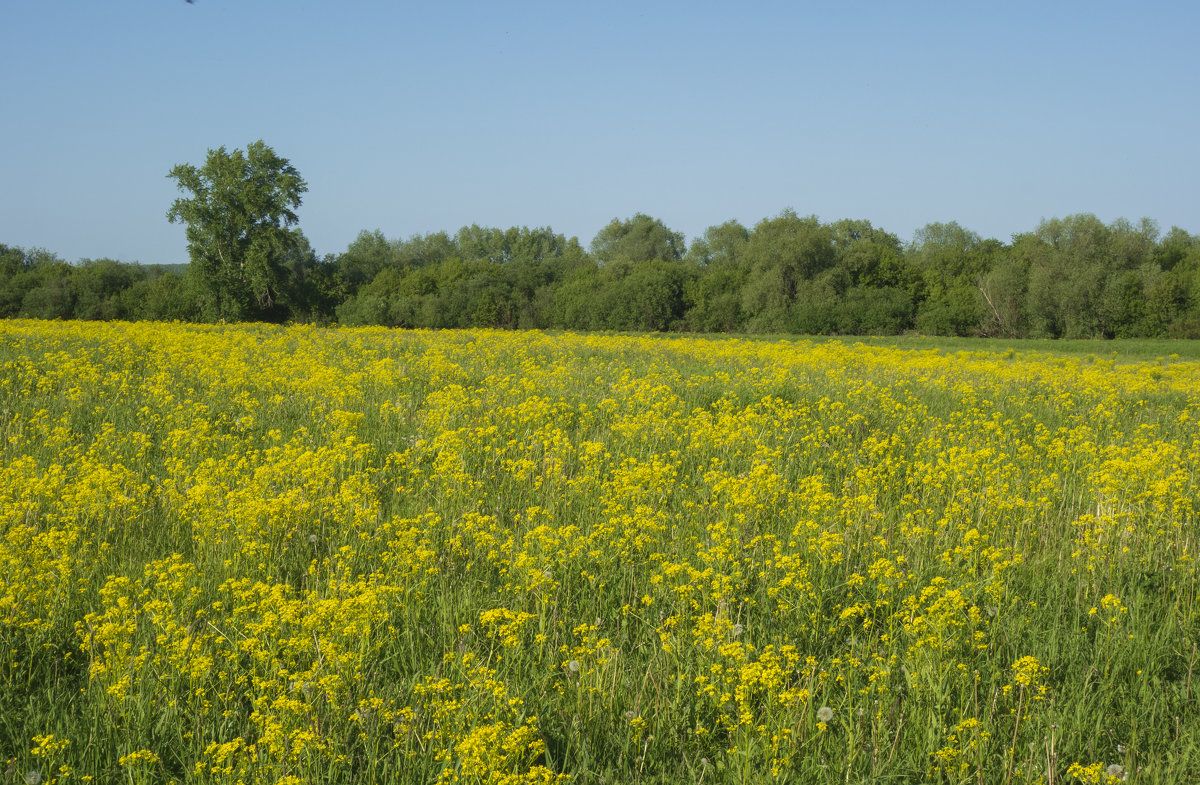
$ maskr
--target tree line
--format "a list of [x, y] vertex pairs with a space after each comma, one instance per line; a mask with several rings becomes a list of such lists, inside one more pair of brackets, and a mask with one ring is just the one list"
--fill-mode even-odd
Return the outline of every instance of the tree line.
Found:
[[688, 246], [660, 220], [641, 214], [606, 225], [587, 247], [549, 228], [465, 228], [391, 240], [380, 231], [364, 231], [341, 253], [318, 256], [300, 230], [289, 228], [273, 263], [277, 280], [269, 295], [233, 312], [206, 301], [206, 290], [196, 265], [150, 266], [87, 258], [72, 265], [48, 251], [0, 245], [0, 316], [56, 319], [213, 321], [221, 318], [434, 328], [480, 327], [591, 330], [839, 334], [895, 334], [914, 331], [934, 335], [1029, 337], [1200, 337], [1200, 238], [1176, 227], [1161, 235], [1152, 220], [1103, 222], [1088, 213], [1047, 220], [1008, 243], [983, 238], [953, 222], [927, 224], [907, 243], [864, 220], [822, 221], [786, 211], [748, 228], [734, 220], [712, 227]]
[[0, 317], [210, 321], [294, 321], [417, 328], [466, 328], [834, 334], [900, 334], [1065, 338], [1200, 337], [1200, 237], [1175, 226], [1163, 235], [1153, 220], [1104, 222], [1089, 213], [1050, 219], [1006, 242], [984, 238], [954, 222], [927, 224], [908, 243], [865, 220], [822, 221], [787, 210], [747, 228], [736, 220], [710, 227], [689, 245], [659, 219], [643, 214], [611, 221], [586, 246], [549, 228], [465, 226], [453, 234], [439, 232], [392, 240], [379, 230], [362, 232], [342, 253], [318, 256], [296, 223], [295, 210], [307, 186], [288, 162], [258, 141], [243, 151], [212, 150], [204, 167], [178, 166], [170, 173], [185, 194], [168, 211], [169, 220], [187, 223], [189, 265], [145, 266], [101, 259], [69, 264], [48, 251], [0, 245]]

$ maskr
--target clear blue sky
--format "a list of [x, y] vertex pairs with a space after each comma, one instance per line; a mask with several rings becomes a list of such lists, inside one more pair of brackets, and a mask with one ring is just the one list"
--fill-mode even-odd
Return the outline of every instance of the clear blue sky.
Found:
[[326, 0], [7, 0], [0, 14], [0, 243], [48, 249], [71, 261], [84, 257], [163, 263], [187, 261], [183, 228], [164, 219], [177, 190], [165, 174], [177, 163], [202, 163], [209, 147], [241, 148], [260, 138], [294, 164], [309, 184], [299, 223], [319, 254], [341, 252], [363, 228], [395, 238], [464, 226], [548, 226], [586, 243], [612, 218], [648, 212], [691, 240], [709, 226], [735, 218], [749, 226], [788, 207], [827, 220], [863, 217], [905, 239], [926, 223], [954, 220], [984, 236], [1006, 240], [1050, 217], [1090, 211], [1104, 220], [1149, 218], [1200, 233], [1200, 3], [908, 2], [745, 3], [671, 2], [330, 2]]

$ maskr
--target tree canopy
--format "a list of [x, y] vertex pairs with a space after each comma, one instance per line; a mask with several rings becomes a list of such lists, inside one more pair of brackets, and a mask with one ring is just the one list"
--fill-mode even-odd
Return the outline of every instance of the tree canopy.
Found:
[[191, 271], [203, 295], [202, 310], [208, 316], [230, 320], [270, 317], [286, 285], [283, 262], [296, 237], [287, 230], [299, 221], [295, 211], [308, 187], [295, 168], [260, 140], [249, 144], [245, 150], [227, 151], [223, 146], [208, 152], [204, 165], [178, 164], [167, 174], [187, 196], [178, 198], [167, 213], [168, 221], [186, 223]]

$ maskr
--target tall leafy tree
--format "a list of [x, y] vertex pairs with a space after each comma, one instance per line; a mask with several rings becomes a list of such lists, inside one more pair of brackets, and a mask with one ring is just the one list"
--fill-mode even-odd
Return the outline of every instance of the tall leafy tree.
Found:
[[743, 328], [742, 290], [749, 276], [749, 264], [742, 258], [750, 236], [750, 231], [735, 219], [719, 225], [711, 226], [689, 246], [685, 259], [697, 274], [689, 280], [685, 293], [687, 309], [686, 321], [689, 329], [707, 332], [730, 332]]
[[[1128, 320], [1143, 321], [1140, 307], [1132, 303], [1154, 287], [1150, 268], [1141, 275], [1136, 272], [1143, 266], [1153, 267], [1158, 229], [1153, 221], [1143, 220], [1138, 227], [1121, 218], [1107, 226], [1093, 214], [1077, 214], [1043, 221], [1033, 233], [1014, 237], [1014, 248], [1029, 260], [1028, 310], [1032, 334], [1039, 337], [1089, 338], [1144, 332], [1146, 327], [1134, 327], [1120, 323]], [[1124, 272], [1135, 272], [1134, 276], [1126, 278]], [[1110, 281], [1122, 281], [1110, 288]]]
[[[39, 305], [36, 309], [24, 310], [24, 302], [32, 293], [57, 279], [67, 277], [71, 269], [67, 263], [56, 255], [43, 249], [28, 249], [0, 244], [0, 318], [19, 316], [44, 315], [47, 311]], [[67, 318], [70, 314], [69, 304], [65, 307], [54, 306], [47, 318]], [[61, 301], [70, 296], [61, 285], [51, 299]], [[42, 294], [35, 294], [31, 302], [45, 302], [48, 298]]]
[[694, 241], [688, 249], [685, 259], [698, 268], [709, 268], [736, 265], [740, 264], [742, 255], [750, 237], [750, 232], [739, 221], [731, 220], [721, 224], [708, 227], [702, 236]]
[[296, 237], [287, 229], [298, 222], [295, 211], [308, 187], [295, 168], [259, 139], [242, 150], [227, 151], [224, 147], [209, 151], [204, 165], [177, 164], [168, 175], [187, 196], [178, 198], [167, 213], [168, 221], [186, 223], [191, 275], [197, 280], [204, 297], [204, 312], [208, 317], [232, 320], [279, 317], [276, 301], [287, 285], [284, 259]]
[[982, 239], [978, 234], [952, 221], [948, 223], [930, 223], [915, 232], [907, 254], [908, 261], [922, 274], [923, 298], [916, 319], [916, 329], [928, 334], [967, 335], [979, 330], [982, 322], [987, 321], [985, 307], [981, 304], [980, 281], [991, 269], [992, 257], [1000, 248], [998, 241]]
[[980, 275], [978, 286], [982, 315], [979, 325], [981, 334], [1012, 338], [1027, 336], [1028, 330], [1026, 305], [1028, 298], [1029, 256], [1025, 254], [1007, 247], [997, 251], [994, 262], [990, 270]]
[[1162, 270], [1170, 271], [1194, 249], [1200, 249], [1200, 236], [1195, 236], [1174, 225], [1169, 232], [1161, 238], [1155, 251], [1155, 258]]
[[591, 243], [591, 250], [600, 262], [606, 264], [621, 261], [635, 263], [650, 261], [677, 261], [683, 258], [686, 248], [683, 235], [672, 231], [660, 220], [639, 212], [631, 218], [623, 221], [615, 218], [598, 233]]
[[387, 239], [381, 230], [377, 229], [373, 231], [362, 230], [344, 253], [337, 258], [336, 270], [348, 294], [352, 295], [376, 277], [380, 271], [390, 266], [398, 266], [397, 260], [396, 245]]
[[822, 224], [816, 216], [800, 217], [792, 209], [786, 209], [779, 216], [757, 223], [742, 254], [750, 268], [750, 275], [743, 292], [743, 302], [751, 330], [782, 331], [792, 328], [793, 307], [796, 302], [809, 296], [805, 283], [834, 265], [836, 258], [833, 230]]

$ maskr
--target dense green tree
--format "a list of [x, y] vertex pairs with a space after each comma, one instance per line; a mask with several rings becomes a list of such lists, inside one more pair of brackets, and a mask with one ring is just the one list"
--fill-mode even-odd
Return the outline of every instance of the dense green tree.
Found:
[[934, 222], [915, 231], [909, 250], [909, 256], [913, 263], [923, 271], [931, 270], [941, 277], [951, 279], [980, 272], [980, 259], [974, 253], [984, 242], [978, 234], [953, 221], [946, 223]]
[[830, 225], [836, 254], [835, 266], [846, 269], [851, 285], [870, 288], [882, 288], [893, 287], [905, 290], [911, 297], [920, 291], [920, 272], [906, 259], [900, 239], [894, 234], [875, 227], [868, 220], [838, 220]]
[[[0, 244], [0, 318], [32, 315], [23, 311], [25, 300], [29, 293], [46, 285], [54, 279], [69, 276], [71, 268], [65, 261], [47, 250], [37, 248], [28, 249]], [[54, 284], [55, 291], [35, 295], [33, 302], [40, 312], [45, 312], [51, 299], [61, 304], [65, 301], [73, 307], [70, 291], [57, 291], [64, 287]], [[53, 315], [49, 318], [69, 318], [70, 312], [65, 315]], [[49, 310], [58, 313], [62, 310], [57, 306]]]
[[628, 273], [608, 282], [605, 300], [604, 328], [617, 330], [659, 332], [677, 328], [685, 310], [684, 293], [691, 274], [690, 269], [670, 262], [652, 260], [633, 265]]
[[1156, 221], [1143, 217], [1136, 225], [1124, 218], [1118, 218], [1108, 225], [1108, 241], [1111, 266], [1114, 270], [1129, 270], [1141, 268], [1156, 262], [1156, 254], [1160, 232]]
[[462, 256], [454, 239], [447, 232], [435, 232], [423, 235], [414, 235], [405, 240], [394, 243], [395, 251], [394, 263], [401, 268], [418, 268], [437, 265], [441, 263]]
[[737, 221], [729, 221], [722, 224], [710, 227], [690, 245], [684, 260], [697, 272], [688, 281], [684, 293], [687, 329], [704, 332], [729, 332], [741, 330], [745, 322], [742, 291], [749, 277], [750, 268], [743, 255], [750, 238], [750, 231]]
[[582, 261], [583, 251], [576, 238], [567, 239], [564, 235], [556, 233], [549, 227], [540, 228], [514, 227], [503, 229], [471, 225], [460, 229], [454, 239], [459, 255], [465, 260], [487, 261], [497, 264], [534, 263], [569, 258], [573, 264]]
[[700, 269], [719, 268], [742, 265], [744, 252], [750, 237], [750, 231], [735, 219], [719, 225], [710, 226], [701, 237], [695, 239], [687, 251], [685, 258], [691, 264]]
[[1154, 251], [1155, 260], [1161, 269], [1168, 272], [1174, 269], [1178, 263], [1185, 259], [1192, 250], [1200, 247], [1200, 236], [1193, 235], [1174, 225], [1169, 232], [1161, 238]]
[[379, 229], [372, 231], [362, 230], [343, 253], [336, 260], [336, 271], [343, 284], [347, 295], [353, 295], [364, 285], [370, 282], [385, 268], [401, 264], [400, 257], [395, 244], [388, 240]]
[[688, 329], [703, 332], [733, 332], [743, 330], [745, 319], [742, 303], [742, 291], [748, 277], [748, 270], [735, 264], [702, 270], [688, 281], [684, 294], [687, 309], [685, 321]]
[[639, 213], [624, 221], [615, 218], [596, 235], [591, 244], [591, 251], [602, 265], [620, 261], [635, 263], [649, 261], [677, 261], [683, 258], [686, 248], [682, 234], [671, 231], [661, 220]]
[[331, 255], [320, 258], [301, 229], [294, 228], [290, 230], [292, 237], [286, 246], [281, 263], [284, 285], [274, 307], [281, 317], [285, 315], [295, 320], [322, 323], [330, 321], [336, 307], [345, 297], [337, 271], [336, 258]]
[[605, 329], [604, 319], [606, 306], [605, 290], [611, 282], [611, 276], [602, 276], [596, 264], [580, 265], [567, 272], [563, 279], [554, 289], [550, 323], [554, 328], [580, 330]]
[[1110, 278], [1106, 281], [1099, 308], [1100, 317], [1105, 333], [1115, 338], [1131, 338], [1146, 337], [1156, 334], [1161, 325], [1155, 325], [1147, 312], [1146, 289], [1143, 278], [1133, 271], [1125, 271]]
[[[1014, 250], [1029, 261], [1029, 278], [1027, 308], [1033, 336], [1075, 338], [1112, 337], [1118, 330], [1115, 314], [1133, 314], [1127, 306], [1105, 308], [1105, 301], [1130, 298], [1137, 287], [1133, 278], [1124, 278], [1123, 273], [1138, 269], [1153, 262], [1157, 229], [1152, 221], [1144, 220], [1136, 227], [1122, 219], [1106, 225], [1091, 213], [1044, 220], [1032, 233], [1014, 238]], [[1123, 279], [1119, 291], [1107, 292], [1110, 280]]]
[[295, 168], [259, 139], [242, 150], [227, 151], [224, 147], [209, 151], [204, 165], [177, 164], [168, 175], [187, 196], [176, 199], [167, 214], [169, 221], [186, 223], [191, 273], [199, 283], [204, 296], [203, 310], [207, 317], [234, 320], [278, 316], [274, 305], [287, 284], [283, 261], [296, 237], [287, 229], [298, 222], [295, 211], [308, 187]]
[[798, 284], [795, 301], [790, 310], [787, 331], [805, 334], [831, 334], [838, 331], [840, 303], [845, 294], [847, 282], [837, 269], [831, 269], [812, 279], [802, 281]]
[[132, 319], [166, 321], [172, 320], [197, 321], [203, 317], [200, 311], [201, 293], [197, 291], [195, 281], [188, 275], [162, 271], [132, 285], [126, 294], [126, 299], [130, 304], [128, 309]]
[[28, 271], [32, 266], [29, 256], [25, 250], [19, 247], [7, 245], [0, 243], [0, 280], [8, 280], [21, 273]]
[[931, 223], [916, 231], [906, 254], [910, 262], [920, 272], [922, 289], [917, 298], [920, 303], [916, 319], [916, 329], [927, 334], [950, 335], [968, 335], [980, 330], [985, 317], [985, 306], [980, 302], [979, 283], [990, 269], [993, 255], [1001, 245], [995, 241], [982, 239], [978, 234], [952, 221], [947, 223]]
[[1200, 238], [1192, 238], [1198, 242], [1190, 242], [1178, 256], [1166, 275], [1160, 289], [1151, 294], [1160, 311], [1169, 313], [1165, 318], [1168, 336], [1179, 338], [1200, 338]]
[[338, 322], [349, 325], [377, 324], [392, 327], [434, 327], [438, 286], [431, 268], [412, 268], [386, 267], [356, 294], [337, 307], [336, 311]]
[[463, 260], [499, 265], [499, 269], [479, 268], [495, 279], [484, 287], [488, 292], [487, 297], [493, 300], [503, 292], [505, 303], [484, 309], [493, 326], [532, 328], [549, 326], [551, 316], [550, 298], [545, 290], [560, 280], [567, 271], [590, 261], [576, 238], [568, 238], [548, 228], [511, 227], [504, 230], [474, 225], [462, 228], [454, 237]]
[[457, 264], [448, 261], [441, 266], [446, 274], [439, 283], [438, 318], [434, 326], [449, 328], [478, 327], [511, 328], [515, 326], [515, 316], [511, 295], [511, 287], [505, 279], [502, 265], [487, 260]]
[[[982, 315], [979, 325], [981, 335], [1014, 338], [1027, 335], [1028, 324], [1026, 305], [1028, 297], [1028, 260], [1010, 249], [1003, 249], [996, 254], [992, 268], [980, 276], [978, 289]], [[950, 324], [948, 329], [956, 329], [956, 325]], [[965, 308], [961, 316], [965, 320]]]
[[834, 314], [835, 326], [834, 331], [842, 334], [857, 335], [896, 335], [909, 328], [912, 322], [912, 301], [907, 292], [896, 287], [859, 287], [849, 288], [837, 303]]
[[71, 271], [70, 284], [74, 297], [73, 318], [91, 320], [109, 320], [130, 318], [132, 310], [123, 293], [136, 282], [147, 277], [138, 265], [123, 264], [113, 259], [83, 259]]
[[[556, 323], [554, 289], [570, 270], [594, 264], [575, 238], [567, 238], [549, 228], [516, 227], [501, 229], [473, 225], [461, 228], [453, 237], [443, 233], [416, 237], [391, 245], [391, 261], [354, 295], [337, 307], [338, 319], [347, 324], [374, 323], [405, 327], [443, 327], [488, 326], [503, 328], [541, 328]], [[384, 249], [380, 234], [363, 233], [351, 251], [360, 252], [366, 248]], [[339, 265], [346, 265], [348, 253], [339, 258]]]
[[750, 268], [750, 274], [743, 292], [743, 305], [751, 331], [779, 332], [792, 329], [792, 311], [801, 290], [801, 284], [834, 265], [836, 258], [833, 233], [829, 226], [821, 224], [816, 216], [800, 217], [792, 210], [786, 210], [775, 218], [765, 219], [755, 226], [744, 252], [744, 257]]
[[48, 319], [69, 319], [74, 317], [75, 293], [70, 284], [69, 273], [47, 277], [37, 286], [27, 291], [22, 302], [20, 315], [27, 318]]

